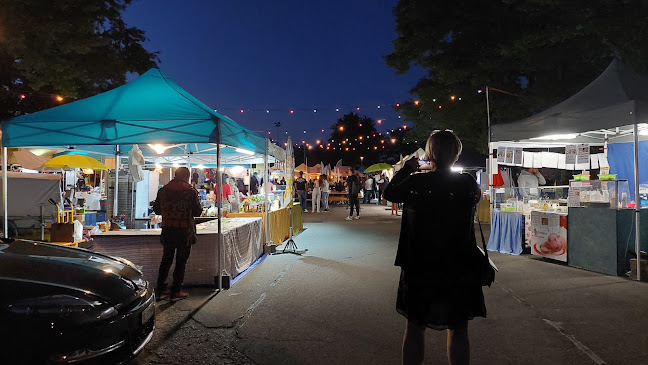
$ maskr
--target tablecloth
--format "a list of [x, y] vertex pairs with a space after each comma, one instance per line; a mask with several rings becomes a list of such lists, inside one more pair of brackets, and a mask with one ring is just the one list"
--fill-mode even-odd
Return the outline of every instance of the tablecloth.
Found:
[[488, 243], [487, 249], [490, 251], [518, 255], [522, 252], [524, 225], [524, 219], [522, 213], [512, 212], [504, 212], [494, 209], [491, 220], [491, 232]]
[[[107, 232], [93, 236], [94, 242], [94, 250], [100, 253], [124, 258], [134, 263], [144, 274], [145, 279], [155, 285], [157, 278], [157, 274], [163, 251], [163, 247], [160, 243], [160, 229], [151, 229], [147, 230], [126, 230]], [[223, 267], [232, 278], [236, 277], [258, 259], [263, 253], [262, 230], [262, 222], [260, 218], [224, 218], [222, 223], [223, 233]], [[217, 236], [218, 237], [217, 220], [197, 224], [197, 242], [193, 246], [187, 265], [184, 285], [208, 285], [212, 286], [216, 284], [215, 278], [219, 271]], [[168, 282], [172, 281], [172, 275], [175, 265], [175, 261], [169, 273]]]

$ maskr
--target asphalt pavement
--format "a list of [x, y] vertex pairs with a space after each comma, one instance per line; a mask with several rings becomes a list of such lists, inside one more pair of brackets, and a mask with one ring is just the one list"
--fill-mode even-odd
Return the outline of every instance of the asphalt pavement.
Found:
[[[205, 289], [191, 289], [192, 298], [185, 302], [162, 302], [158, 305], [156, 337], [133, 364], [398, 364], [405, 320], [394, 310], [399, 268], [393, 266], [401, 218], [391, 215], [388, 207], [362, 204], [360, 220], [346, 221], [347, 212], [344, 206], [333, 206], [330, 213], [304, 213], [305, 231], [294, 237], [297, 247], [309, 250], [302, 256], [287, 254], [267, 256], [226, 291], [217, 294]], [[528, 256], [518, 256], [490, 253], [499, 270], [493, 287], [484, 287], [488, 318], [477, 318], [469, 323], [472, 364], [648, 364], [648, 284], [590, 272]], [[425, 363], [446, 364], [445, 332], [427, 330]]]

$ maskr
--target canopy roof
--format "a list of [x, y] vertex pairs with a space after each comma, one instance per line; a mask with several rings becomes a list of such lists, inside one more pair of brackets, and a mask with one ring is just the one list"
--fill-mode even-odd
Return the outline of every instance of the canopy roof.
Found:
[[[648, 121], [648, 77], [639, 74], [617, 59], [614, 59], [604, 72], [591, 83], [576, 94], [559, 104], [542, 112], [517, 122], [496, 124], [491, 126], [491, 141], [515, 141], [552, 135], [577, 134], [591, 131], [605, 133], [607, 130], [636, 123], [644, 123]], [[587, 140], [574, 138], [571, 142], [586, 142]], [[615, 134], [616, 130], [610, 133]]]
[[9, 147], [64, 146], [87, 145], [117, 145], [143, 143], [158, 144], [199, 143], [218, 143], [216, 124], [220, 124], [221, 138], [219, 143], [265, 154], [265, 138], [241, 126], [202, 103], [164, 75], [160, 70], [153, 68], [134, 81], [101, 94], [57, 107], [14, 118], [2, 124], [3, 146]]

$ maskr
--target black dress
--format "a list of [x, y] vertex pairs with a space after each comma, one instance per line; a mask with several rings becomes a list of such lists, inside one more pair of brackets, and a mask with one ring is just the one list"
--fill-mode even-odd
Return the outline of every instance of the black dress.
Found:
[[477, 247], [474, 231], [474, 209], [481, 195], [473, 176], [443, 171], [413, 174], [414, 170], [406, 164], [394, 177], [385, 190], [384, 197], [391, 202], [404, 203], [400, 236], [395, 265], [402, 268], [397, 300], [397, 311], [412, 321], [431, 328], [440, 330], [451, 328], [475, 317], [486, 317], [486, 310], [479, 275], [478, 265], [481, 254]]

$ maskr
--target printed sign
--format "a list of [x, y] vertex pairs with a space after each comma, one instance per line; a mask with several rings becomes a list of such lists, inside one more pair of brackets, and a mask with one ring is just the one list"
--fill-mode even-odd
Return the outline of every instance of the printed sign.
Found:
[[523, 163], [523, 149], [521, 148], [515, 148], [514, 150], [514, 154], [513, 163], [516, 165], [521, 166]]
[[499, 163], [503, 163], [505, 162], [506, 152], [506, 148], [504, 147], [499, 147], [497, 150], [497, 162]]
[[578, 146], [577, 157], [577, 164], [585, 164], [589, 165], [590, 161], [590, 159], [589, 146], [587, 145], [582, 144]]
[[532, 254], [565, 262], [567, 262], [567, 214], [552, 213], [539, 211], [531, 211], [531, 250]]
[[568, 164], [572, 164], [572, 165], [576, 163], [576, 159], [578, 151], [578, 146], [576, 145], [567, 145], [565, 151], [566, 149], [566, 158], [565, 163]]
[[507, 164], [511, 164], [513, 163], [513, 159], [514, 149], [513, 147], [508, 147], [506, 148], [505, 163]]

